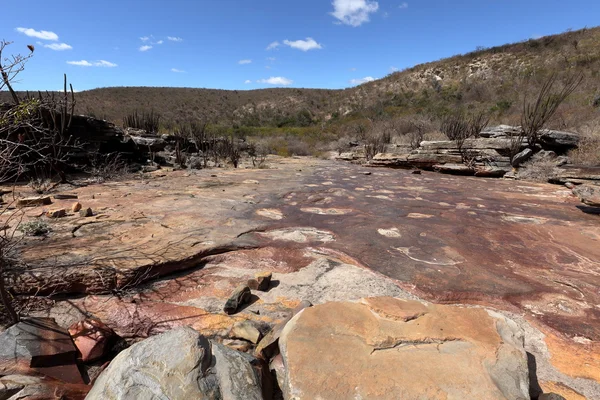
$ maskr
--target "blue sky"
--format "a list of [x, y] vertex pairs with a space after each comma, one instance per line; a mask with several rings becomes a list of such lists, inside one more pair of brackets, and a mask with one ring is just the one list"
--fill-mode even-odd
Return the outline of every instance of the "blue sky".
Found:
[[553, 0], [278, 0], [104, 0], [100, 1], [62, 0], [5, 1], [0, 16], [0, 38], [14, 42], [6, 51], [27, 53], [26, 44], [35, 44], [36, 51], [15, 87], [20, 90], [53, 90], [61, 87], [63, 73], [67, 73], [76, 90], [113, 86], [175, 86], [229, 89], [251, 89], [273, 87], [346, 88], [366, 80], [381, 78], [395, 70], [473, 50], [479, 46], [493, 46], [600, 24], [600, 0], [572, 0], [568, 2]]

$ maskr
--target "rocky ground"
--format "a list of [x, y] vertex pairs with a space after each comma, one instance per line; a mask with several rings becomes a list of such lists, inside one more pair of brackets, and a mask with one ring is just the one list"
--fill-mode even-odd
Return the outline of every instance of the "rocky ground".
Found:
[[[52, 317], [63, 329], [86, 318], [95, 317], [130, 344], [161, 333], [200, 343], [197, 356], [185, 362], [200, 366], [208, 348], [216, 354], [215, 377], [205, 375], [208, 388], [225, 393], [232, 384], [222, 379], [236, 356], [227, 352], [232, 348], [252, 353], [256, 343], [305, 300], [315, 305], [280, 327], [279, 355], [255, 351], [277, 374], [278, 385], [285, 398], [314, 398], [317, 389], [331, 398], [417, 397], [452, 398], [466, 387], [476, 388], [471, 398], [523, 398], [523, 392], [535, 398], [543, 391], [559, 393], [569, 399], [600, 398], [600, 221], [597, 208], [585, 206], [566, 187], [524, 182], [363, 167], [347, 163], [309, 158], [272, 159], [268, 169], [213, 169], [193, 171], [159, 170], [136, 179], [77, 187], [60, 187], [51, 204], [25, 208], [25, 222], [43, 219], [52, 229], [47, 235], [22, 239], [19, 254], [27, 265], [10, 275], [12, 289], [21, 296], [43, 297], [45, 305], [30, 312], [37, 317]], [[269, 287], [240, 294], [231, 314], [223, 311], [228, 297], [257, 274], [272, 273]], [[98, 379], [93, 398], [120, 398], [102, 391], [135, 356], [115, 362]], [[324, 381], [315, 387], [315, 373], [335, 377], [341, 383], [334, 387]], [[92, 209], [92, 216], [70, 211], [74, 201]], [[436, 364], [437, 373], [425, 376], [413, 368]], [[208, 345], [181, 328], [188, 325], [212, 342]], [[66, 216], [48, 219], [45, 212], [65, 208]], [[406, 392], [387, 392], [381, 388], [398, 386], [400, 381]], [[399, 360], [406, 360], [401, 375], [392, 373]], [[104, 366], [87, 372], [91, 381]], [[485, 381], [467, 380], [466, 376], [485, 376]], [[317, 357], [321, 367], [309, 372]], [[32, 194], [17, 187], [23, 197]], [[247, 320], [253, 329], [241, 329]], [[63, 199], [66, 193], [78, 198]]]

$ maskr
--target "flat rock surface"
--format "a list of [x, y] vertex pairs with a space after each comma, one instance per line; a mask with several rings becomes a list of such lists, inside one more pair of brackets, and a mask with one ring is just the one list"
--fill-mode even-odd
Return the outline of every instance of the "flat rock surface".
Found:
[[333, 302], [305, 309], [286, 325], [279, 340], [280, 349], [286, 368], [283, 391], [287, 399], [439, 399], [529, 399], [529, 383], [527, 362], [522, 335], [515, 323], [500, 316], [491, 316], [483, 309], [467, 309], [454, 306], [433, 305], [387, 298], [367, 299], [362, 303]]
[[[64, 327], [89, 315], [99, 318], [123, 337], [143, 337], [181, 325], [191, 325], [209, 335], [227, 331], [234, 323], [245, 319], [271, 324], [282, 320], [302, 299], [318, 304], [328, 301], [356, 300], [370, 296], [417, 297], [435, 302], [482, 305], [521, 315], [543, 335], [544, 351], [553, 366], [574, 379], [599, 379], [600, 361], [600, 216], [583, 206], [566, 188], [552, 185], [425, 173], [414, 175], [409, 171], [369, 168], [371, 175], [364, 175], [365, 168], [339, 162], [302, 158], [270, 160], [272, 169], [175, 171], [141, 179], [68, 189], [69, 193], [76, 192], [83, 207], [91, 207], [96, 215], [88, 219], [73, 215], [48, 222], [53, 230], [46, 238], [29, 238], [22, 243], [28, 270], [14, 275], [16, 289], [22, 293], [96, 294], [57, 302], [51, 312]], [[257, 273], [269, 271], [274, 275], [269, 292], [253, 292], [254, 298], [234, 316], [223, 315], [222, 309], [230, 293]], [[45, 207], [24, 208], [28, 219], [37, 218]], [[70, 208], [71, 200], [54, 200], [53, 208]]]

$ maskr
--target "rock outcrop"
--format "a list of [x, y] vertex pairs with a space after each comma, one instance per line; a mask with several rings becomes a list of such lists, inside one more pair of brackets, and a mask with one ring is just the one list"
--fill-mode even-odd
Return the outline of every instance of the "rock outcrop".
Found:
[[261, 382], [251, 363], [255, 360], [247, 355], [210, 341], [189, 327], [182, 327], [142, 341], [121, 352], [98, 378], [87, 397], [88, 400], [147, 399], [237, 399], [262, 400]]
[[529, 384], [527, 359], [523, 346], [523, 338], [515, 323], [497, 314], [490, 313], [482, 309], [435, 305], [389, 298], [365, 299], [362, 303], [328, 303], [303, 310], [288, 323], [281, 334], [279, 344], [285, 367], [284, 392], [286, 399], [391, 399], [416, 398], [439, 399], [529, 399]]

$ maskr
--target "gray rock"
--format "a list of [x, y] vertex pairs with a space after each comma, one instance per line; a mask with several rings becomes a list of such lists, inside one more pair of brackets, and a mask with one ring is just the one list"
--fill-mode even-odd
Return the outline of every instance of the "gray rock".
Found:
[[521, 132], [521, 128], [519, 126], [499, 125], [497, 126], [487, 127], [480, 133], [480, 137], [487, 138], [498, 138], [514, 136], [518, 136]]
[[257, 329], [251, 321], [246, 320], [236, 323], [231, 330], [231, 336], [239, 339], [243, 339], [255, 344], [258, 343], [262, 336], [261, 332]]
[[567, 132], [562, 131], [550, 130], [546, 129], [541, 131], [539, 138], [540, 143], [544, 149], [555, 149], [561, 152], [565, 152], [570, 149], [577, 147], [580, 137], [578, 134]]
[[238, 308], [250, 301], [251, 295], [251, 291], [247, 285], [242, 285], [237, 287], [226, 302], [224, 308], [224, 312], [228, 314], [232, 314], [236, 313]]
[[141, 151], [145, 151], [158, 152], [163, 151], [167, 145], [166, 141], [160, 137], [148, 137], [134, 136], [130, 136], [131, 140], [139, 147]]
[[534, 153], [532, 149], [530, 148], [526, 148], [514, 156], [511, 163], [513, 167], [518, 167], [523, 163], [530, 159], [533, 155]]
[[261, 389], [259, 380], [250, 363], [251, 357], [208, 340], [190, 327], [182, 327], [145, 340], [134, 345], [120, 353], [99, 377], [86, 398], [90, 400], [137, 399], [143, 400], [184, 399], [261, 399]]
[[576, 186], [573, 190], [573, 192], [584, 204], [595, 207], [600, 207], [600, 186], [583, 184], [585, 185]]

